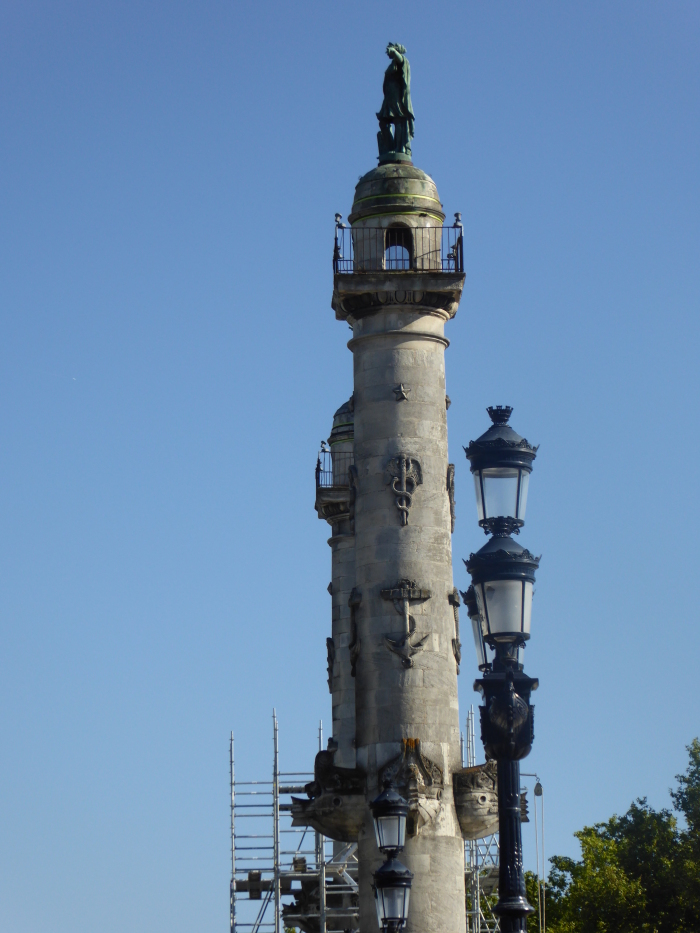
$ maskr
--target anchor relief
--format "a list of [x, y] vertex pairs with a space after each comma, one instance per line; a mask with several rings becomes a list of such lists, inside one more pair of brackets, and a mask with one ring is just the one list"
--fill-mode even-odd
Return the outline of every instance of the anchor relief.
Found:
[[398, 638], [385, 636], [384, 641], [387, 648], [401, 658], [402, 664], [405, 668], [413, 667], [413, 656], [423, 650], [429, 637], [429, 633], [422, 635], [416, 634], [416, 621], [409, 611], [411, 602], [421, 602], [431, 597], [431, 590], [418, 588], [414, 581], [406, 580], [401, 580], [391, 588], [382, 590], [381, 595], [383, 599], [392, 600], [396, 610], [404, 619], [404, 633]]
[[418, 460], [405, 454], [399, 454], [398, 456], [390, 460], [385, 469], [385, 483], [390, 484], [395, 496], [395, 503], [400, 513], [402, 526], [407, 526], [409, 510], [412, 504], [412, 500], [416, 487], [422, 484], [422, 473], [420, 464]]

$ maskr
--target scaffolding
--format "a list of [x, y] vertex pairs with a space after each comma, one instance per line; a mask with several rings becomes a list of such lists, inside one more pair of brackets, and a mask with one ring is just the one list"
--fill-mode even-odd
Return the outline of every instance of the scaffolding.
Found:
[[[306, 784], [313, 779], [313, 774], [305, 772], [283, 772], [279, 766], [279, 724], [273, 710], [273, 764], [271, 781], [239, 781], [235, 773], [233, 733], [230, 739], [230, 810], [231, 834], [230, 933], [281, 933], [286, 928], [297, 928], [306, 933], [354, 933], [359, 929], [359, 904], [357, 874], [357, 844], [334, 843], [309, 828], [291, 826], [291, 794], [305, 794]], [[319, 728], [319, 750], [322, 746], [322, 724]], [[331, 842], [332, 856], [327, 851], [327, 842]]]
[[[286, 929], [295, 928], [307, 933], [359, 933], [359, 913], [357, 843], [336, 843], [308, 827], [294, 827], [291, 821], [291, 794], [304, 794], [314, 774], [307, 772], [284, 772], [279, 770], [279, 724], [273, 709], [273, 767], [270, 781], [239, 781], [235, 774], [233, 733], [230, 738], [230, 814], [231, 844], [230, 933], [282, 933]], [[491, 910], [497, 899], [499, 867], [499, 837], [497, 833], [480, 839], [464, 841], [467, 933], [498, 933], [500, 924]], [[467, 716], [466, 740], [461, 740], [462, 764], [471, 767], [476, 764], [474, 707]], [[540, 864], [544, 875], [543, 802], [541, 785], [537, 777], [541, 813], [540, 832], [542, 837], [538, 846], [536, 825], [538, 900], [544, 901], [543, 883], [540, 879]], [[322, 747], [322, 729], [319, 725], [319, 751]], [[544, 917], [540, 917], [540, 930], [544, 933]], [[537, 822], [537, 795], [534, 815]]]
[[[495, 933], [500, 929], [497, 917], [492, 913], [492, 907], [495, 903], [498, 885], [499, 865], [499, 837], [497, 832], [481, 839], [465, 841], [465, 882], [467, 898], [467, 933]], [[472, 705], [467, 717], [467, 729], [466, 746], [462, 741], [463, 755], [463, 766], [472, 767], [476, 765], [474, 709]]]

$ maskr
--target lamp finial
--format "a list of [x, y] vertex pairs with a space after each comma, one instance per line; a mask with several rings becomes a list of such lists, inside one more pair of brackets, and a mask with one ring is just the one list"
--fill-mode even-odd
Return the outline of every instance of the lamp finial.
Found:
[[489, 416], [494, 424], [501, 425], [507, 423], [513, 410], [511, 406], [491, 406], [486, 409]]

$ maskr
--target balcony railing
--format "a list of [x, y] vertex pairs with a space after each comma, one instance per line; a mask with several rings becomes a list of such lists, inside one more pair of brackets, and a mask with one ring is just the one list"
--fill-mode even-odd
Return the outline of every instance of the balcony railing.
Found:
[[319, 453], [315, 471], [317, 487], [346, 487], [350, 486], [349, 475], [349, 467], [354, 463], [354, 456], [351, 451], [335, 452], [323, 449]]
[[349, 228], [337, 219], [335, 231], [333, 262], [334, 273], [393, 272], [431, 272], [464, 274], [463, 228], [459, 220], [452, 226], [428, 227], [391, 226], [387, 228], [377, 227], [359, 227]]

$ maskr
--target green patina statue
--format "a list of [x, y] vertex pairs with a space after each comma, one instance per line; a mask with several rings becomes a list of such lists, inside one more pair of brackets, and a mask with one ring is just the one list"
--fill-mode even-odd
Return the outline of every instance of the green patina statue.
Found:
[[412, 108], [410, 89], [410, 67], [404, 46], [394, 43], [389, 43], [385, 51], [392, 61], [385, 73], [383, 84], [384, 98], [381, 109], [377, 114], [380, 127], [377, 137], [380, 163], [395, 161], [411, 161], [411, 140], [414, 135], [414, 114]]

